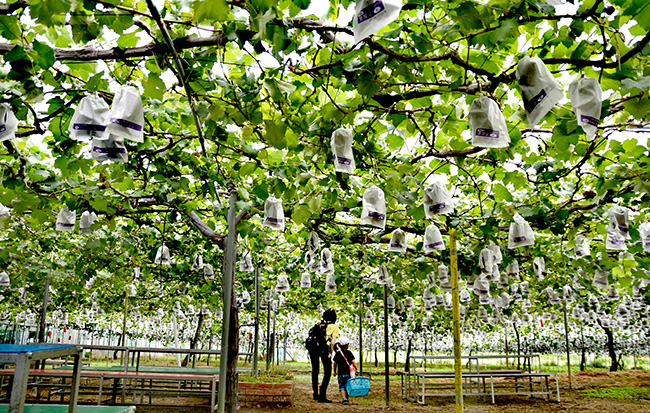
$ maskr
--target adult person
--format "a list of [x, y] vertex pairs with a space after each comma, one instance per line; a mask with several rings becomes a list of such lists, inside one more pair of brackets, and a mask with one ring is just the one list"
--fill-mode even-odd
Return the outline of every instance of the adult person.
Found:
[[[317, 341], [323, 341], [322, 345], [313, 347], [309, 349], [309, 356], [312, 367], [312, 378], [313, 398], [320, 403], [332, 403], [332, 400], [327, 398], [327, 390], [332, 374], [332, 355], [334, 350], [334, 346], [339, 335], [339, 329], [336, 323], [337, 318], [336, 311], [332, 309], [328, 309], [323, 312], [321, 321], [314, 326], [310, 332], [310, 336], [313, 335], [319, 336]], [[318, 379], [321, 362], [323, 366], [323, 380], [319, 388]]]

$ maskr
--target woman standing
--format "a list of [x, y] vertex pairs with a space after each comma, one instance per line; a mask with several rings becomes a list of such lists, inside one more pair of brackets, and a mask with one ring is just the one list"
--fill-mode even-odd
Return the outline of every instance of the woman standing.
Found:
[[[324, 334], [324, 339], [327, 345], [309, 350], [309, 355], [312, 366], [312, 378], [313, 398], [320, 403], [332, 403], [332, 400], [327, 398], [327, 389], [332, 373], [332, 356], [336, 340], [339, 336], [339, 330], [336, 321], [337, 318], [335, 310], [329, 309], [323, 312], [322, 319], [317, 325], [320, 329], [320, 334]], [[323, 380], [319, 388], [318, 381], [319, 369], [322, 362], [323, 368]]]

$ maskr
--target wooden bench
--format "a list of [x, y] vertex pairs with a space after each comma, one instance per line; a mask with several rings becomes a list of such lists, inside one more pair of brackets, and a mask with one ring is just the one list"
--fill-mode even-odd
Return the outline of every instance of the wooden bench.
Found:
[[[101, 405], [106, 381], [114, 380], [112, 391], [112, 402], [116, 403], [116, 393], [118, 389], [118, 381], [122, 382], [121, 391], [121, 403], [125, 404], [126, 393], [130, 390], [133, 394], [133, 404], [136, 403], [137, 394], [140, 393], [140, 400], [142, 405], [144, 394], [148, 395], [150, 405], [152, 394], [167, 394], [176, 395], [180, 394], [203, 395], [209, 395], [211, 408], [214, 409], [218, 380], [218, 376], [214, 374], [190, 374], [147, 372], [132, 372], [97, 370], [81, 370], [81, 379], [98, 379], [100, 383], [97, 387], [98, 393], [89, 393], [98, 395], [97, 406]], [[48, 403], [52, 395], [59, 395], [62, 399], [69, 391], [70, 385], [65, 385], [65, 380], [72, 377], [72, 371], [65, 369], [31, 369], [28, 375], [36, 377], [60, 378], [63, 383], [31, 383], [32, 387], [49, 389], [58, 388], [58, 390], [48, 392]], [[208, 382], [208, 391], [193, 389], [181, 389], [181, 381], [185, 386], [193, 382]], [[14, 374], [14, 369], [0, 370], [0, 377], [10, 376]], [[84, 385], [84, 389], [90, 388], [94, 390], [96, 386]], [[150, 387], [144, 386], [147, 379]], [[174, 390], [170, 383], [177, 385]], [[136, 384], [131, 386], [129, 381]], [[154, 387], [154, 382], [159, 385]]]
[[[135, 407], [113, 406], [77, 406], [76, 411], [79, 413], [135, 413]], [[26, 413], [68, 413], [68, 406], [60, 405], [49, 405], [45, 406], [41, 405], [25, 405], [23, 412]], [[0, 413], [8, 413], [9, 409], [9, 405], [0, 405]]]

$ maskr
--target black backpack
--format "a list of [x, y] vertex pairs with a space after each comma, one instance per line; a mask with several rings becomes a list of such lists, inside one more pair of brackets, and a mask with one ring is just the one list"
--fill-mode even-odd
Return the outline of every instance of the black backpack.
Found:
[[325, 324], [316, 323], [313, 327], [311, 327], [308, 333], [308, 336], [305, 342], [305, 346], [308, 351], [314, 353], [323, 353], [328, 352], [329, 348], [327, 343], [326, 332], [327, 325]]

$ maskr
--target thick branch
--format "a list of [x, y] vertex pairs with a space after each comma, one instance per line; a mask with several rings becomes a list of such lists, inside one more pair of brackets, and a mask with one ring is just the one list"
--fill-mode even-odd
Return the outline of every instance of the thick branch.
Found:
[[4, 4], [0, 5], [0, 15], [7, 15], [12, 13], [18, 9], [27, 7], [28, 3], [27, 0], [17, 0], [16, 2], [9, 4]]
[[606, 61], [604, 58], [599, 60], [589, 60], [565, 58], [553, 58], [543, 59], [546, 64], [570, 64], [576, 68], [591, 67], [596, 67], [610, 69], [617, 68], [641, 52], [650, 42], [650, 32], [648, 32], [637, 44], [621, 57], [619, 61]]
[[193, 211], [189, 213], [182, 212], [189, 219], [191, 224], [202, 234], [209, 239], [215, 242], [216, 245], [223, 249], [225, 246], [225, 236], [217, 233], [208, 226], [195, 212]]
[[594, 202], [589, 204], [579, 205], [574, 205], [568, 208], [567, 209], [568, 213], [570, 214], [577, 211], [590, 210], [596, 207], [601, 204], [604, 204], [613, 202], [614, 198], [618, 197], [630, 192], [634, 189], [634, 184], [629, 184], [616, 192], [612, 191], [607, 193], [600, 202]]
[[[164, 44], [152, 42], [144, 46], [122, 49], [118, 47], [107, 49], [99, 49], [92, 47], [85, 47], [74, 49], [55, 48], [55, 59], [63, 61], [84, 61], [107, 60], [118, 60], [162, 54], [171, 52], [168, 46]], [[212, 36], [201, 38], [194, 36], [190, 36], [179, 38], [174, 41], [174, 47], [179, 50], [202, 47], [217, 46], [224, 46], [228, 40], [226, 35], [221, 32]], [[17, 46], [13, 44], [0, 44], [0, 54], [7, 53]]]
[[467, 149], [459, 150], [433, 151], [429, 151], [421, 155], [415, 157], [411, 160], [412, 164], [421, 160], [429, 157], [433, 157], [441, 159], [453, 157], [463, 157], [480, 152], [484, 150], [484, 148], [478, 147], [472, 147]]

